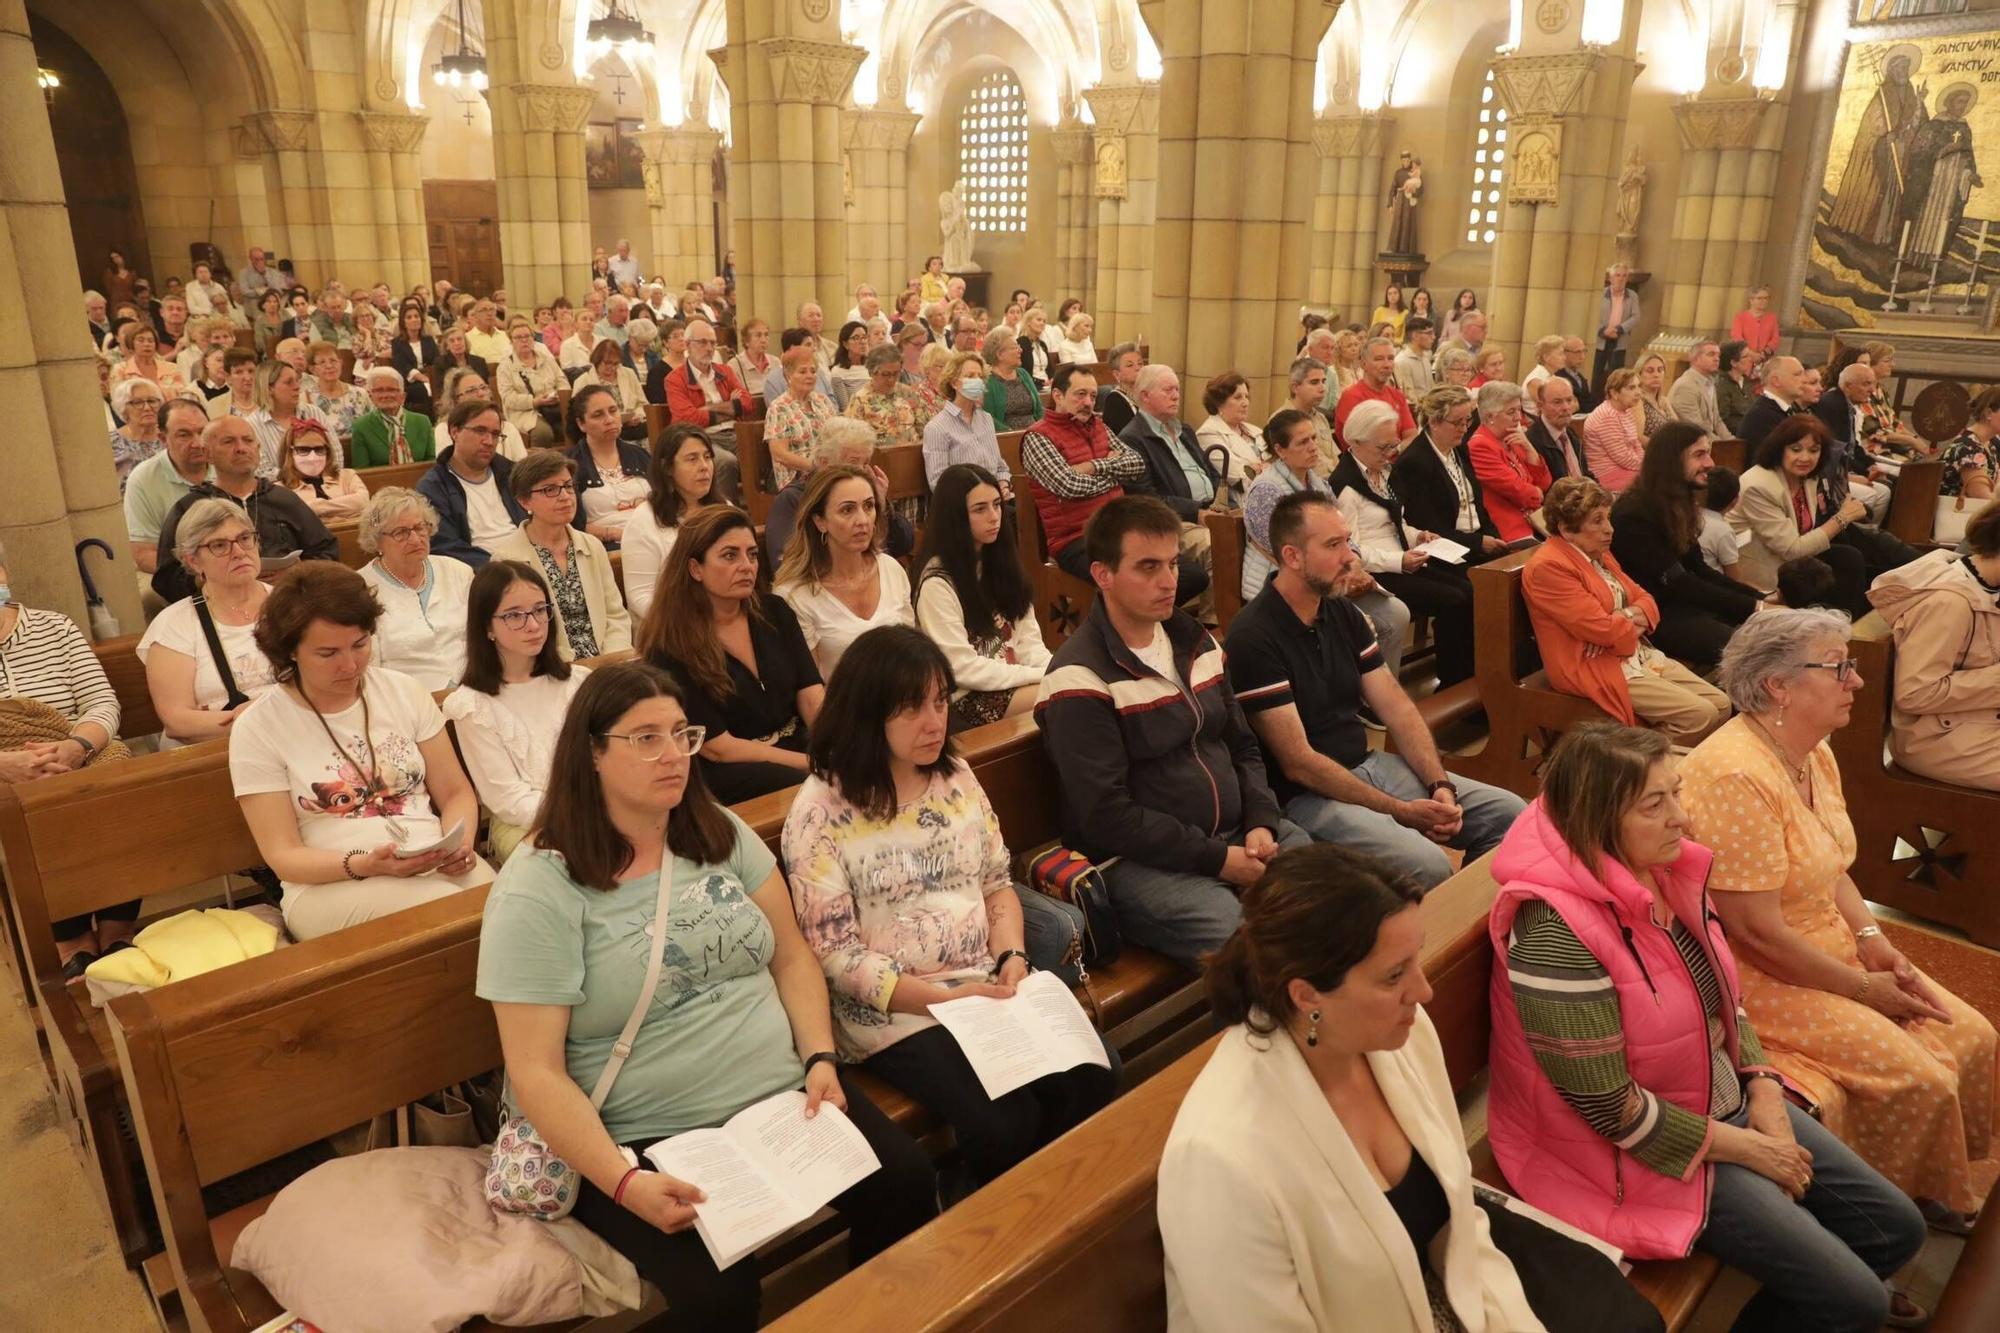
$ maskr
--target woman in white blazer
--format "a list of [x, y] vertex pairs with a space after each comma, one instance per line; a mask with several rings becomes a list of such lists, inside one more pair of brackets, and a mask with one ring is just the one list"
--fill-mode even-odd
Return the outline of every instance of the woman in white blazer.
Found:
[[1776, 587], [1777, 567], [1793, 559], [1815, 557], [1832, 567], [1842, 588], [1842, 606], [1852, 614], [1866, 614], [1867, 566], [1862, 552], [1838, 541], [1850, 526], [1867, 518], [1864, 504], [1851, 496], [1836, 500], [1827, 481], [1836, 470], [1823, 465], [1823, 452], [1831, 443], [1827, 429], [1810, 415], [1799, 415], [1780, 423], [1760, 442], [1752, 465], [1741, 476], [1739, 501], [1726, 517], [1741, 539], [1739, 554], [1741, 580], [1762, 590]]
[[1465, 1140], [1438, 1036], [1421, 1006], [1432, 995], [1422, 969], [1421, 888], [1380, 862], [1323, 842], [1281, 854], [1242, 899], [1242, 925], [1209, 964], [1208, 985], [1217, 1016], [1230, 1026], [1179, 1110], [1160, 1165], [1157, 1207], [1165, 1251], [1169, 1325], [1173, 1333], [1434, 1333], [1538, 1333], [1553, 1329], [1536, 1307], [1559, 1312], [1570, 1304], [1558, 1287], [1587, 1284], [1597, 1319], [1617, 1308], [1620, 1328], [1659, 1327], [1659, 1318], [1603, 1255], [1537, 1228], [1538, 1240], [1567, 1248], [1559, 1281], [1538, 1281], [1534, 1303], [1476, 1199]]

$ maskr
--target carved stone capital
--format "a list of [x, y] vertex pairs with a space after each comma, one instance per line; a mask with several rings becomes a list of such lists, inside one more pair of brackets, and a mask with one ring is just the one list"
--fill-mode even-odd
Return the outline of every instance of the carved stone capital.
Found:
[[864, 150], [898, 152], [907, 151], [921, 117], [913, 112], [863, 108], [843, 116], [844, 140], [849, 147]]
[[708, 163], [720, 142], [721, 135], [707, 125], [690, 125], [641, 131], [633, 136], [646, 161], [664, 164]]
[[1087, 89], [1083, 94], [1090, 106], [1100, 137], [1108, 134], [1121, 136], [1128, 133], [1157, 133], [1159, 117], [1159, 84], [1152, 82]]
[[520, 128], [526, 131], [578, 132], [587, 124], [596, 101], [596, 89], [578, 86], [523, 83], [508, 86], [506, 90], [514, 104]]
[[1077, 121], [1062, 123], [1051, 132], [1051, 140], [1058, 161], [1065, 165], [1078, 165], [1093, 161], [1093, 131], [1090, 125]]
[[378, 112], [357, 112], [356, 116], [362, 127], [365, 138], [371, 149], [388, 152], [413, 152], [419, 149], [430, 121], [427, 115]]
[[1319, 157], [1350, 157], [1379, 158], [1385, 150], [1396, 125], [1395, 117], [1369, 112], [1359, 114], [1316, 118], [1313, 123], [1313, 141]]
[[245, 118], [245, 124], [261, 137], [266, 147], [272, 151], [302, 151], [308, 146], [309, 132], [314, 119], [312, 113], [300, 111], [273, 110], [256, 112]]
[[1771, 100], [1761, 97], [1685, 101], [1674, 104], [1672, 110], [1686, 149], [1742, 149], [1754, 146], [1766, 111], [1772, 104]]
[[267, 145], [261, 132], [247, 118], [231, 128], [232, 147], [236, 158], [248, 160], [259, 158], [266, 150]]
[[1497, 93], [1510, 118], [1570, 116], [1580, 113], [1588, 103], [1592, 80], [1607, 58], [1599, 51], [1584, 50], [1540, 55], [1509, 55], [1496, 58], [1493, 68]]
[[819, 105], [839, 105], [846, 97], [853, 78], [869, 53], [863, 48], [842, 43], [813, 41], [794, 38], [771, 38], [758, 43], [770, 65], [775, 100], [782, 102], [807, 102]]

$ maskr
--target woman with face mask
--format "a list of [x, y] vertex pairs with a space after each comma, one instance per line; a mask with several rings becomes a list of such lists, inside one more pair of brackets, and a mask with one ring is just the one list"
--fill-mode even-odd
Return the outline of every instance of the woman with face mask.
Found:
[[997, 445], [997, 423], [984, 406], [986, 397], [985, 362], [978, 353], [954, 354], [945, 370], [943, 383], [952, 390], [951, 399], [927, 422], [923, 434], [924, 462], [927, 481], [934, 488], [945, 470], [956, 465], [970, 465], [985, 469], [1000, 482], [1003, 498], [1011, 497], [1011, 476]]
[[330, 523], [354, 519], [368, 503], [369, 491], [358, 474], [343, 467], [325, 429], [317, 422], [302, 418], [294, 420], [284, 439], [282, 482], [301, 498], [323, 522]]

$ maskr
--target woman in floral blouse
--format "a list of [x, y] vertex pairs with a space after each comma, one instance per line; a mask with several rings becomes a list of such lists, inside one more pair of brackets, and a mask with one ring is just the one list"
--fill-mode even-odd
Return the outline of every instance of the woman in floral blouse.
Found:
[[1984, 500], [1992, 498], [1995, 492], [1996, 480], [2000, 480], [2000, 444], [1996, 444], [1996, 434], [2000, 432], [2000, 386], [1983, 390], [1972, 402], [1970, 419], [1965, 429], [1944, 446], [1943, 471], [1939, 487], [1939, 496]]
[[303, 382], [301, 400], [324, 418], [343, 446], [351, 445], [354, 420], [373, 409], [365, 390], [341, 376], [341, 358], [334, 344], [314, 341], [307, 349], [307, 362], [312, 375]]
[[875, 431], [878, 447], [922, 444], [922, 429], [933, 413], [926, 411], [922, 400], [915, 391], [899, 383], [903, 365], [901, 353], [895, 347], [879, 347], [867, 354], [866, 365], [870, 380], [849, 399], [846, 415], [864, 422]]
[[1118, 1086], [1116, 1063], [1086, 1064], [1036, 1080], [997, 1099], [988, 1097], [956, 1042], [929, 1014], [929, 1005], [972, 995], [1008, 997], [1028, 974], [1022, 902], [1011, 883], [1008, 855], [996, 814], [967, 764], [955, 755], [948, 731], [951, 673], [939, 648], [913, 627], [885, 626], [866, 632], [849, 648], [835, 672], [810, 743], [810, 772], [784, 826], [782, 848], [801, 929], [829, 978], [839, 1053], [938, 1113], [953, 1127], [974, 1186], [992, 1179], [1108, 1102]]
[[811, 445], [821, 423], [839, 414], [833, 400], [813, 388], [818, 372], [814, 349], [803, 342], [787, 351], [782, 358], [787, 388], [770, 406], [763, 436], [771, 461], [776, 489], [783, 489], [797, 474], [810, 470]]

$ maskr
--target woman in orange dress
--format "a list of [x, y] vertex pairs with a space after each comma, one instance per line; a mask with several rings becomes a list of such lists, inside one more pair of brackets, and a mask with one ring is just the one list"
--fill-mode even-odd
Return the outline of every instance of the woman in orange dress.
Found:
[[1695, 838], [1715, 851], [1709, 887], [1739, 963], [1745, 1003], [1773, 1066], [1815, 1103], [1822, 1122], [1871, 1165], [1918, 1201], [1935, 1227], [1963, 1233], [1996, 1178], [1995, 1028], [1982, 1015], [1911, 966], [1879, 928], [1848, 873], [1857, 847], [1827, 736], [1848, 721], [1853, 695], [1862, 683], [1847, 655], [1848, 621], [1843, 614], [1817, 610], [1774, 610], [1750, 618], [1733, 636], [1721, 659], [1720, 677], [1739, 714], [1697, 747], [1682, 765], [1683, 800]]

